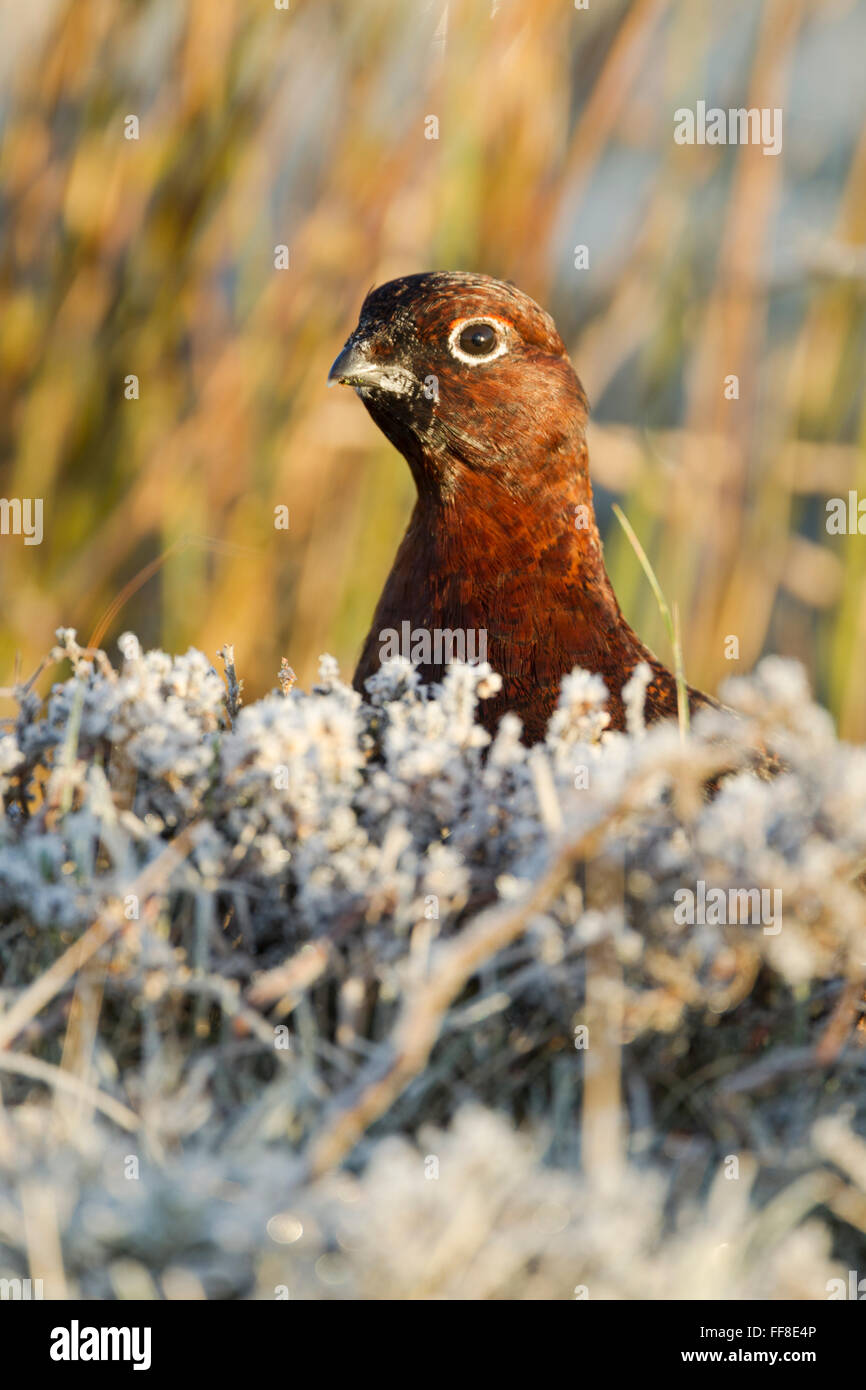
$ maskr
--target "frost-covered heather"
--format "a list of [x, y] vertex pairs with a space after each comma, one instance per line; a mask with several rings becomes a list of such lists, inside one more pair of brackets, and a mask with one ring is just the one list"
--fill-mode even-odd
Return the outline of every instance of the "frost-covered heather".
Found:
[[[387, 664], [360, 699], [326, 657], [314, 691], [278, 690], [238, 711], [205, 655], [144, 652], [131, 634], [121, 638], [119, 670], [62, 630], [54, 657], [72, 665], [44, 701], [22, 686], [17, 717], [0, 734], [0, 1246], [0, 1277], [44, 1277], [46, 1295], [149, 1296], [564, 1298], [585, 1287], [590, 1297], [825, 1297], [827, 1280], [866, 1260], [865, 1050], [857, 1026], [866, 962], [866, 750], [840, 744], [797, 667], [773, 658], [723, 692], [734, 711], [702, 713], [685, 742], [674, 725], [644, 727], [640, 672], [629, 695], [629, 734], [609, 732], [602, 681], [581, 671], [567, 677], [545, 744], [528, 751], [511, 716], [492, 743], [473, 715], [499, 679], [487, 668], [453, 667], [440, 690], [423, 691], [406, 663]], [[760, 890], [782, 910], [774, 922], [683, 921], [678, 893]], [[597, 1148], [598, 1113], [622, 1094], [623, 1142]], [[760, 748], [772, 750], [782, 770], [767, 777]]]

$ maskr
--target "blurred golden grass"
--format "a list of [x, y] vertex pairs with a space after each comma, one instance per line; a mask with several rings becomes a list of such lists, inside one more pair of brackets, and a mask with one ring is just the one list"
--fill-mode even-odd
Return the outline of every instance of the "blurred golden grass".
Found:
[[[751, 148], [676, 147], [671, 112], [709, 93], [704, 78], [715, 61], [724, 103], [790, 107], [796, 58], [817, 37], [846, 34], [863, 0], [743, 0], [700, 8], [685, 0], [634, 0], [578, 12], [562, 0], [364, 1], [293, 0], [288, 13], [263, 0], [64, 0], [38, 6], [25, 31], [8, 0], [1, 7], [8, 73], [0, 153], [0, 432], [4, 495], [45, 497], [45, 541], [38, 548], [0, 537], [4, 592], [0, 683], [10, 680], [16, 652], [27, 672], [63, 623], [88, 636], [105, 622], [108, 644], [126, 627], [169, 649], [234, 643], [249, 698], [274, 684], [283, 653], [307, 685], [324, 649], [350, 670], [412, 502], [410, 476], [349, 392], [325, 392], [325, 376], [369, 286], [395, 274], [436, 267], [475, 269], [513, 279], [557, 316], [592, 400], [609, 399], [591, 440], [594, 478], [621, 499], [669, 599], [681, 609], [687, 678], [712, 689], [730, 669], [724, 638], [739, 637], [741, 670], [769, 647], [803, 658], [847, 737], [866, 738], [866, 537], [824, 534], [824, 499], [866, 487], [866, 296], [862, 274], [800, 266], [794, 285], [773, 282], [771, 247], [798, 226], [784, 199], [812, 156], [790, 122], [779, 160]], [[835, 201], [824, 222], [836, 245], [866, 246], [866, 124], [854, 144], [839, 130]], [[671, 656], [651, 593], [605, 505], [609, 567], [628, 616], [663, 657]], [[572, 249], [599, 206], [613, 237], [620, 223], [635, 229], [612, 273], [596, 237], [589, 273], [572, 270]], [[754, 34], [748, 71], [716, 54], [733, 26]], [[725, 401], [721, 381], [740, 376], [740, 402]], [[274, 529], [274, 506], [289, 506], [290, 530]], [[290, 269], [274, 269], [275, 245], [290, 247]], [[140, 140], [124, 139], [124, 117], [139, 117]], [[425, 116], [438, 115], [439, 140], [424, 140]], [[139, 377], [140, 400], [124, 399], [127, 375]], [[720, 207], [707, 244], [707, 205]]]

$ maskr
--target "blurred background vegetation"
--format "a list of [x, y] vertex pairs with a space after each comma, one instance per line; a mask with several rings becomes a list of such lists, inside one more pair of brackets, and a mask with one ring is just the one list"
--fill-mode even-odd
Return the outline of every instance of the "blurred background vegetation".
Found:
[[[125, 628], [172, 650], [234, 643], [249, 700], [272, 686], [283, 654], [307, 685], [326, 649], [350, 672], [413, 499], [409, 474], [349, 391], [325, 391], [326, 373], [373, 283], [427, 268], [475, 269], [514, 280], [553, 312], [594, 406], [591, 457], [610, 571], [628, 617], [664, 659], [670, 655], [654, 600], [609, 507], [620, 499], [682, 617], [687, 675], [707, 688], [769, 649], [802, 658], [847, 738], [866, 738], [866, 537], [826, 535], [825, 500], [866, 488], [866, 0], [591, 0], [586, 11], [560, 0], [304, 0], [127, 0], [3, 0], [0, 4], [0, 496], [44, 497], [44, 543], [1, 537], [0, 685], [36, 666], [61, 623], [112, 646]], [[784, 144], [778, 159], [754, 147], [675, 145], [673, 110], [696, 103], [784, 108]], [[740, 400], [725, 400], [724, 377], [739, 375]], [[289, 530], [274, 528], [274, 507], [289, 507]], [[275, 269], [276, 246], [289, 247], [289, 269]], [[739, 638], [739, 661], [725, 659], [727, 636]], [[576, 245], [589, 247], [589, 268], [575, 268]], [[126, 399], [125, 379], [135, 374], [140, 398]]]

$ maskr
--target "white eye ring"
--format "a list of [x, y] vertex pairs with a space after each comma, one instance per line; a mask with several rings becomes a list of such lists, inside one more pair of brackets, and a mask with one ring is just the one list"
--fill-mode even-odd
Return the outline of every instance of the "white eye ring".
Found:
[[[482, 316], [473, 316], [456, 322], [449, 333], [448, 346], [452, 355], [459, 360], [470, 365], [486, 364], [505, 354], [508, 349], [505, 321], [494, 317]], [[489, 325], [496, 330], [497, 340], [493, 349], [485, 355], [469, 354], [459, 346], [459, 338], [467, 327], [483, 324]]]

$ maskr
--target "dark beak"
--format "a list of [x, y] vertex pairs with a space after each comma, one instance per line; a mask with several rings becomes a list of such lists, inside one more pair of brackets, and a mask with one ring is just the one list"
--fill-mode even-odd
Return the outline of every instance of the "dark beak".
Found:
[[354, 343], [350, 340], [344, 347], [332, 365], [328, 375], [328, 384], [347, 384], [352, 385], [371, 384], [371, 379], [377, 375], [379, 370], [376, 364], [371, 361], [360, 344]]
[[354, 342], [350, 339], [332, 365], [328, 375], [328, 385], [347, 384], [360, 389], [377, 389], [399, 394], [407, 394], [416, 383], [413, 375], [404, 368], [395, 364], [371, 358], [367, 345], [363, 340]]

